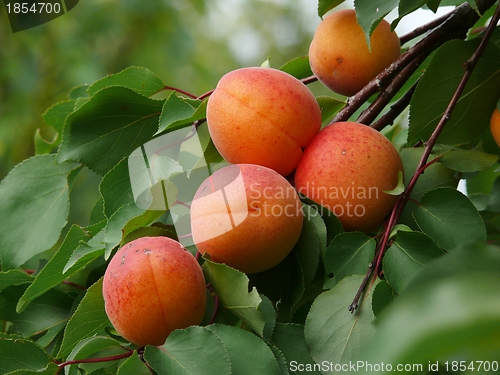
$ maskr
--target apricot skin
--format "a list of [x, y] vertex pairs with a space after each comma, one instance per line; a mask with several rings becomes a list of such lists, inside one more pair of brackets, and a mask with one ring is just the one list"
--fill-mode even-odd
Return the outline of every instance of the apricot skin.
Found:
[[498, 146], [500, 147], [500, 111], [496, 108], [495, 108], [490, 119], [490, 129], [494, 139]]
[[176, 241], [166, 237], [144, 237], [132, 241], [120, 248], [110, 261], [105, 273], [103, 283], [103, 292], [106, 313], [116, 330], [127, 340], [139, 346], [150, 345], [162, 346], [171, 331], [202, 323], [206, 305], [206, 287], [201, 268], [192, 254]]
[[376, 130], [362, 124], [350, 122], [339, 122], [326, 127], [317, 135], [306, 149], [303, 157], [295, 173], [295, 182], [297, 191], [331, 210], [339, 219], [346, 231], [361, 231], [365, 232], [376, 230], [381, 224], [394, 205], [397, 197], [383, 192], [396, 188], [398, 181], [398, 171], [403, 172], [403, 164], [398, 153], [390, 141]]
[[314, 96], [304, 84], [294, 77], [280, 70], [269, 68], [248, 67], [231, 71], [222, 77], [207, 103], [207, 121], [211, 137], [216, 147], [225, 160], [233, 164], [256, 164], [268, 167], [285, 176], [289, 174], [295, 169], [302, 154], [302, 150], [321, 128], [321, 113], [320, 108]]
[[264, 271], [280, 263], [290, 252], [300, 236], [303, 220], [302, 205], [295, 190], [287, 180], [273, 170], [262, 166], [245, 164], [223, 167], [203, 182], [197, 191], [191, 205], [191, 223], [193, 239], [199, 252], [203, 254], [208, 253], [213, 261], [226, 264], [248, 274]]
[[351, 96], [355, 94], [400, 56], [400, 42], [396, 33], [392, 31], [389, 23], [383, 19], [377, 26], [370, 37], [370, 50], [367, 44], [365, 35], [361, 27], [357, 22], [355, 10], [351, 9], [346, 9], [331, 13], [324, 18], [317, 28], [309, 49], [310, 66], [316, 77], [327, 87], [333, 91], [342, 95]]

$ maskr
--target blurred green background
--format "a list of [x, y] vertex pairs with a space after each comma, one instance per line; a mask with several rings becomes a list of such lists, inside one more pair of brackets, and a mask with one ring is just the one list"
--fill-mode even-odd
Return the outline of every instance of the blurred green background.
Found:
[[309, 44], [320, 18], [316, 14], [317, 1], [309, 0], [120, 0], [84, 0], [65, 15], [43, 25], [13, 34], [9, 24], [5, 7], [0, 4], [0, 180], [18, 163], [34, 154], [33, 135], [39, 127], [44, 138], [51, 139], [51, 130], [44, 125], [41, 115], [53, 104], [66, 99], [69, 91], [76, 86], [89, 83], [133, 65], [146, 67], [156, 73], [165, 84], [181, 88], [198, 95], [212, 89], [223, 74], [235, 68], [259, 65], [269, 57], [273, 67], [279, 67], [290, 59], [307, 54]]

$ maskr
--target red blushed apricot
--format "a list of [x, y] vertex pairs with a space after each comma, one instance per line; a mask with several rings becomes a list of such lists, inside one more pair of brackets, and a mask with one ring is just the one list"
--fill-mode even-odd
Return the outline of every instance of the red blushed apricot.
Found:
[[394, 189], [398, 182], [398, 171], [403, 172], [403, 164], [397, 151], [387, 138], [372, 128], [358, 123], [348, 122], [339, 122], [326, 127], [314, 138], [306, 149], [295, 173], [295, 182], [298, 192], [331, 210], [339, 219], [345, 230], [350, 231], [358, 230], [365, 232], [377, 229], [381, 224], [394, 205], [397, 197], [383, 192]]
[[201, 268], [193, 255], [175, 240], [165, 237], [143, 237], [130, 242], [119, 249], [110, 262], [105, 273], [103, 283], [103, 292], [106, 313], [114, 327], [125, 339], [139, 346], [150, 345], [162, 345], [171, 331], [201, 323], [205, 312], [206, 302], [206, 287]]
[[278, 69], [250, 67], [235, 70], [222, 77], [207, 103], [207, 122], [211, 137], [216, 147], [225, 160], [233, 164], [257, 164], [273, 169], [285, 176], [291, 173], [297, 166], [303, 150], [321, 127], [321, 113], [319, 105], [311, 92], [300, 80]]
[[208, 253], [213, 261], [226, 264], [245, 273], [257, 273], [275, 266], [288, 255], [298, 240], [301, 232], [303, 220], [302, 206], [296, 191], [286, 179], [272, 169], [256, 165], [241, 164], [227, 166], [217, 171], [200, 185], [191, 204], [191, 224], [193, 240], [199, 252], [203, 254]]
[[379, 23], [371, 35], [369, 49], [364, 32], [357, 21], [356, 14], [353, 8], [332, 12], [324, 18], [317, 28], [309, 49], [310, 66], [316, 77], [327, 87], [337, 93], [348, 96], [354, 95], [400, 56], [400, 42], [397, 34], [391, 30], [390, 24], [384, 20]]

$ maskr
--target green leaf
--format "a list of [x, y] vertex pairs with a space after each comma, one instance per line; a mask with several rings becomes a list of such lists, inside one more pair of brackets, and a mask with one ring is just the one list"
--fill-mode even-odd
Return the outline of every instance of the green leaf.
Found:
[[[304, 326], [295, 324], [284, 324], [278, 323], [273, 333], [272, 342], [284, 355], [288, 363], [288, 367], [291, 374], [304, 373], [299, 367], [313, 366], [314, 362], [309, 352], [304, 336]], [[314, 375], [318, 375], [321, 373], [312, 369], [312, 371], [307, 372]]]
[[219, 324], [216, 324], [205, 327], [216, 334], [223, 343], [229, 357], [231, 364], [231, 370], [233, 374], [244, 375], [266, 374], [267, 375], [281, 375], [281, 371], [277, 361], [273, 353], [266, 343], [257, 336], [247, 331], [231, 326]]
[[80, 240], [80, 245], [75, 249], [65, 266], [64, 265], [63, 273], [67, 272], [73, 268], [77, 268], [79, 264], [83, 264], [100, 256], [104, 255], [106, 248], [106, 244], [104, 241], [105, 234], [105, 228], [99, 232], [87, 242], [81, 242]]
[[57, 133], [61, 134], [63, 130], [66, 119], [74, 110], [76, 102], [76, 100], [66, 100], [58, 103], [49, 108], [42, 116], [44, 121], [47, 125], [51, 126], [55, 129]]
[[321, 18], [329, 11], [339, 5], [343, 3], [345, 0], [319, 0], [318, 3], [318, 14]]
[[166, 100], [163, 106], [159, 127], [156, 135], [163, 133], [168, 130], [179, 128], [183, 125], [191, 124], [195, 121], [203, 119], [206, 117], [206, 105], [207, 101], [198, 100], [185, 98], [180, 96], [174, 91]]
[[400, 171], [398, 171], [398, 182], [395, 188], [391, 190], [384, 190], [384, 193], [391, 195], [397, 196], [403, 193], [405, 189], [405, 186], [403, 180], [403, 173]]
[[51, 153], [52, 151], [57, 145], [56, 141], [58, 140], [58, 134], [55, 134], [52, 140], [51, 141], [44, 139], [42, 135], [41, 134], [41, 130], [37, 129], [34, 136], [35, 155], [41, 155]]
[[398, 10], [399, 15], [399, 19], [400, 19], [406, 15], [409, 14], [423, 6], [427, 1], [428, 0], [400, 0]]
[[375, 240], [360, 232], [348, 232], [337, 235], [331, 243], [327, 250], [325, 258], [325, 278], [324, 289], [330, 289], [347, 276], [363, 274], [368, 270], [368, 266], [374, 257], [376, 244]]
[[313, 76], [310, 66], [309, 61], [309, 56], [302, 56], [289, 61], [283, 65], [280, 69], [281, 70], [291, 75], [300, 80], [306, 78]]
[[16, 370], [31, 370], [41, 372], [45, 370], [51, 361], [48, 355], [42, 348], [32, 341], [21, 338], [0, 338], [0, 374], [6, 374]]
[[178, 330], [174, 331], [169, 335], [165, 344], [161, 347], [147, 346], [144, 353], [144, 357], [149, 365], [160, 375], [227, 375], [231, 374], [231, 366], [229, 357], [226, 349], [220, 338], [213, 332], [208, 329], [201, 327], [191, 327], [184, 330]]
[[[420, 201], [424, 193], [439, 187], [451, 187], [456, 188], [458, 184], [458, 180], [454, 176], [454, 171], [444, 166], [439, 162], [435, 162], [427, 167], [424, 172], [419, 178], [412, 191], [411, 197], [417, 201]], [[400, 155], [404, 166], [404, 185], [407, 186], [416, 171], [416, 168], [423, 154], [424, 148], [420, 147], [421, 148], [407, 148], [400, 151]], [[429, 161], [435, 158], [435, 155], [431, 154]]]
[[82, 84], [77, 86], [76, 86], [71, 89], [68, 94], [68, 97], [70, 100], [87, 99], [90, 97], [87, 91], [90, 85], [88, 84]]
[[129, 172], [127, 159], [123, 159], [104, 176], [99, 186], [99, 190], [104, 202], [104, 213], [107, 218], [111, 217], [119, 208], [127, 204], [136, 202], [134, 200], [131, 186]]
[[68, 294], [56, 289], [52, 289], [45, 294], [32, 301], [30, 305], [21, 313], [16, 313], [16, 306], [18, 301], [27, 288], [23, 284], [16, 286], [11, 286], [3, 290], [0, 294], [0, 320], [12, 322], [13, 327], [11, 328], [13, 332], [18, 332], [25, 337], [30, 337], [41, 333], [68, 320], [70, 316], [70, 310], [75, 299]]
[[335, 115], [345, 106], [345, 102], [329, 96], [319, 96], [316, 98], [320, 106], [322, 117], [323, 124], [327, 122]]
[[[412, 98], [410, 109], [410, 121], [408, 137], [408, 144], [414, 144], [420, 140], [427, 140], [441, 118], [453, 95], [464, 73], [463, 66], [464, 62], [470, 58], [477, 48], [479, 40], [475, 39], [467, 42], [455, 40], [447, 43], [438, 50], [432, 59]], [[500, 69], [498, 63], [500, 59], [500, 50], [492, 45], [488, 45], [472, 74], [462, 95], [457, 104], [449, 121], [444, 128], [438, 139], [438, 143], [453, 145], [467, 143], [481, 134], [488, 126], [490, 117], [500, 95]]]
[[[302, 284], [304, 288], [311, 284], [316, 274], [319, 264], [321, 256], [326, 252], [326, 233], [327, 229], [324, 222], [317, 211], [316, 214], [306, 215], [304, 219], [301, 233], [293, 252], [300, 270]], [[314, 208], [310, 206], [310, 210], [314, 210]]]
[[131, 66], [118, 73], [109, 75], [97, 81], [87, 89], [88, 93], [92, 96], [96, 94], [96, 92], [110, 86], [121, 86], [132, 90], [146, 97], [148, 97], [160, 91], [165, 87], [162, 81], [151, 71], [142, 67]]
[[387, 282], [382, 279], [376, 286], [373, 293], [372, 302], [372, 309], [375, 316], [378, 316], [381, 311], [382, 311], [395, 300], [395, 292]]
[[271, 66], [270, 59], [269, 57], [259, 66], [265, 68], [270, 68]]
[[12, 269], [5, 272], [0, 272], [0, 292], [9, 286], [13, 285], [17, 285], [25, 283], [30, 283], [33, 281], [33, 277], [24, 271], [19, 269]]
[[69, 162], [55, 165], [55, 155], [40, 155], [26, 160], [16, 166], [0, 183], [0, 194], [2, 198], [0, 202], [0, 228], [0, 257], [2, 261], [2, 269], [5, 271], [19, 266], [34, 256], [52, 247], [59, 238], [62, 228], [66, 225], [69, 208], [68, 175], [80, 165]]
[[[403, 212], [400, 222], [410, 226], [414, 229], [418, 229], [412, 217], [412, 212], [417, 206], [416, 202], [420, 202], [424, 193], [439, 187], [449, 187], [456, 188], [458, 184], [458, 179], [454, 176], [456, 172], [444, 166], [439, 162], [435, 162], [425, 169], [425, 173], [421, 174], [417, 182], [412, 191], [411, 196], [412, 200], [408, 201]], [[400, 154], [404, 167], [404, 183], [407, 187], [412, 178], [424, 151], [423, 147], [417, 148], [409, 148], [401, 150]], [[431, 155], [430, 161], [436, 156]]]
[[264, 334], [264, 330], [266, 323], [266, 316], [259, 308], [262, 302], [262, 298], [254, 287], [249, 293], [249, 279], [245, 274], [226, 265], [216, 263], [206, 259], [204, 264], [203, 269], [207, 282], [210, 282], [218, 296], [222, 305], [245, 322], [249, 327], [261, 336]]
[[165, 212], [161, 211], [145, 210], [138, 207], [133, 203], [130, 203], [121, 207], [111, 216], [102, 230], [87, 242], [81, 242], [81, 244], [73, 253], [64, 268], [63, 273], [67, 272], [77, 264], [82, 264], [104, 253], [105, 259], [109, 258], [114, 248], [118, 246], [125, 237], [139, 228], [150, 224]]
[[466, 182], [467, 192], [467, 196], [478, 210], [482, 211], [491, 208], [498, 211], [494, 208], [499, 206], [495, 203], [498, 201], [496, 192], [500, 191], [499, 189], [495, 188], [498, 183], [498, 178], [500, 175], [500, 171], [497, 163], [485, 170], [467, 177]]
[[62, 343], [57, 358], [63, 358], [75, 348], [80, 341], [99, 333], [102, 330], [110, 323], [105, 311], [104, 304], [104, 300], [102, 294], [102, 278], [90, 287], [83, 298], [79, 303], [78, 307], [66, 326]]
[[[358, 359], [372, 363], [383, 363], [394, 366], [398, 364], [422, 364], [426, 367], [429, 362], [444, 361], [456, 358], [467, 361], [478, 360], [482, 361], [497, 360], [500, 353], [500, 313], [500, 296], [496, 287], [500, 281], [500, 248], [481, 244], [469, 244], [439, 258], [428, 265], [406, 288], [404, 293], [385, 311], [377, 325], [377, 330], [374, 340], [367, 343]], [[373, 373], [365, 369], [360, 373], [367, 374]]]
[[[359, 308], [352, 314], [348, 309], [364, 277], [359, 274], [342, 279], [336, 286], [317, 297], [310, 309], [305, 326], [305, 340], [315, 363], [320, 363], [347, 364], [360, 354], [361, 346], [372, 339], [375, 329], [373, 322], [374, 316], [371, 310], [371, 291], [364, 296]], [[322, 371], [323, 374], [339, 374], [344, 372], [334, 371]]]
[[121, 160], [126, 157], [135, 149], [151, 139], [157, 128], [163, 101], [149, 99], [127, 88], [112, 86], [99, 91], [68, 117], [64, 130], [62, 142], [58, 155], [58, 162], [69, 160], [79, 161], [95, 172], [102, 175], [106, 173]]
[[414, 218], [419, 227], [440, 246], [446, 250], [452, 250], [457, 246], [461, 244], [477, 241], [486, 241], [486, 231], [485, 226], [477, 210], [469, 199], [457, 190], [450, 188], [439, 188], [428, 192], [423, 195], [421, 203], [413, 213]]
[[368, 46], [370, 47], [370, 37], [373, 31], [382, 19], [395, 8], [399, 5], [399, 0], [380, 1], [366, 0], [355, 0], [354, 4], [356, 12], [357, 21], [362, 28], [365, 34]]
[[397, 233], [395, 240], [384, 256], [383, 267], [385, 278], [395, 292], [401, 293], [409, 280], [421, 270], [428, 263], [434, 259], [444, 254], [444, 253], [433, 240], [423, 233], [419, 232], [409, 232], [401, 231]]
[[151, 371], [138, 355], [134, 353], [121, 364], [118, 369], [117, 375], [151, 375]]
[[453, 170], [460, 172], [479, 172], [488, 169], [498, 161], [499, 157], [498, 155], [491, 154], [475, 149], [467, 150], [452, 148], [445, 151], [443, 155], [439, 160], [440, 163]]
[[28, 306], [31, 301], [59, 284], [66, 279], [73, 273], [90, 262], [90, 260], [79, 264], [72, 268], [71, 272], [64, 274], [63, 271], [65, 266], [74, 250], [78, 247], [80, 241], [87, 241], [89, 237], [85, 230], [77, 225], [73, 225], [68, 232], [63, 242], [57, 251], [41, 271], [36, 276], [33, 282], [28, 288], [19, 300], [16, 308], [17, 312], [22, 312]]
[[52, 375], [56, 374], [59, 369], [58, 365], [54, 362], [50, 362], [46, 368], [42, 370], [16, 370], [8, 373], [5, 375]]
[[109, 258], [113, 249], [118, 246], [124, 237], [140, 227], [148, 225], [157, 218], [162, 215], [164, 211], [143, 210], [133, 203], [123, 206], [110, 217], [106, 226], [103, 230], [104, 234], [103, 242], [106, 246], [105, 259]]
[[281, 372], [282, 375], [288, 375], [289, 373], [288, 366], [285, 358], [283, 354], [276, 346], [271, 343], [268, 343], [269, 348], [271, 349], [280, 368]]
[[[66, 321], [62, 321], [58, 323], [49, 327], [48, 328], [42, 336], [36, 340], [36, 343], [42, 347], [47, 348], [48, 351], [51, 348], [48, 348], [50, 344], [55, 343], [53, 344], [57, 344], [61, 341], [59, 341], [60, 336], [62, 333], [67, 322]], [[57, 342], [53, 339], [58, 338]]]
[[[329, 245], [336, 235], [344, 232], [342, 225], [339, 220], [332, 211], [325, 207], [315, 202], [304, 196], [299, 193], [300, 199], [306, 205], [303, 205], [303, 211], [306, 217], [318, 215], [319, 214], [323, 220], [327, 230], [327, 237], [326, 242], [327, 246]], [[326, 248], [324, 253], [322, 251], [322, 258], [324, 259]]]
[[[67, 358], [68, 361], [72, 360], [85, 359], [92, 357], [106, 357], [120, 355], [132, 354], [132, 352], [127, 351], [118, 341], [112, 338], [103, 336], [99, 336], [87, 337], [82, 337], [81, 341], [77, 342], [74, 348]], [[107, 367], [108, 365], [107, 361], [99, 362], [92, 364], [72, 364], [65, 369], [67, 375], [78, 375], [82, 373], [78, 368], [84, 369], [90, 367], [96, 368]], [[84, 371], [84, 373], [89, 373], [93, 371]]]

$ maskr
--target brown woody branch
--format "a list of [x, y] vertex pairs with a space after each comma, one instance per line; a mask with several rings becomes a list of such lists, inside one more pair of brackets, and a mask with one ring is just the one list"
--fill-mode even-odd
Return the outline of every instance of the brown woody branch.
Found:
[[[335, 117], [330, 123], [348, 120], [370, 97], [386, 87], [410, 64], [414, 64], [414, 60], [422, 56], [427, 56], [446, 42], [455, 39], [464, 39], [468, 31], [480, 17], [466, 2], [445, 17], [445, 20], [434, 21], [430, 23], [430, 27], [437, 23], [438, 26], [433, 29], [422, 39], [400, 56], [395, 62], [376, 77], [357, 93], [348, 99], [348, 103]], [[477, 6], [482, 14], [495, 3], [495, 0], [477, 0]], [[422, 26], [421, 30], [430, 30], [429, 24], [426, 26]]]
[[[399, 220], [412, 191], [420, 176], [428, 166], [432, 164], [435, 160], [427, 161], [436, 142], [444, 127], [451, 117], [454, 110], [476, 65], [480, 58], [500, 18], [500, 4], [498, 4], [494, 15], [478, 47], [470, 59], [464, 63], [465, 72], [455, 92], [439, 122], [425, 145], [423, 154], [414, 174], [405, 190], [399, 197], [392, 211], [388, 222], [382, 237], [379, 243], [374, 259], [369, 265], [368, 270], [362, 283], [357, 293], [349, 307], [349, 311], [354, 312], [358, 307], [359, 300], [373, 273], [378, 274], [380, 270], [381, 262], [389, 243], [389, 237], [393, 227]], [[478, 5], [484, 6], [487, 1], [478, 1]], [[480, 8], [482, 13], [487, 9]], [[490, 6], [492, 6], [495, 1], [492, 1]]]

